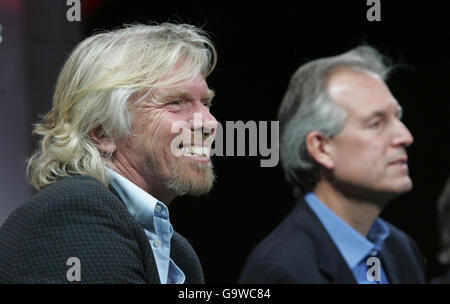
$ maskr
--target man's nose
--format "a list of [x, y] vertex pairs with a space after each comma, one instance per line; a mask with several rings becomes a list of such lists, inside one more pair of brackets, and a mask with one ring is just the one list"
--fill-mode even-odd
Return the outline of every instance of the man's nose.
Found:
[[214, 133], [218, 123], [214, 116], [210, 113], [209, 108], [202, 104], [196, 107], [195, 107], [193, 115], [190, 122], [192, 130], [204, 129], [203, 130], [204, 133]]
[[398, 120], [397, 123], [396, 127], [396, 131], [394, 139], [394, 145], [403, 145], [401, 146], [407, 147], [411, 145], [414, 141], [414, 139], [411, 133], [407, 127], [406, 127], [402, 121]]

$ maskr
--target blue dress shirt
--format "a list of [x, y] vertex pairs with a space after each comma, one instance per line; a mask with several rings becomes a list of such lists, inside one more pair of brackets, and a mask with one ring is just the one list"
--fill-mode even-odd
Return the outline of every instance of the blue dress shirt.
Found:
[[[319, 199], [314, 193], [310, 192], [305, 195], [305, 199], [307, 203], [319, 219], [340, 252], [354, 276], [358, 284], [376, 284], [378, 283], [385, 284], [389, 283], [383, 268], [381, 258], [379, 254], [383, 242], [389, 235], [389, 229], [382, 219], [377, 218], [369, 231], [367, 238], [366, 238], [339, 217], [323, 203]], [[380, 281], [374, 280], [368, 280], [367, 273], [369, 269], [375, 264], [371, 262], [367, 265], [369, 257], [377, 257], [380, 261]]]
[[131, 214], [143, 228], [152, 248], [160, 280], [162, 284], [182, 284], [185, 280], [185, 275], [170, 257], [170, 241], [173, 234], [173, 228], [170, 222], [168, 209], [165, 205], [133, 183], [118, 173], [108, 168], [107, 169], [111, 177], [111, 185], [117, 192]]

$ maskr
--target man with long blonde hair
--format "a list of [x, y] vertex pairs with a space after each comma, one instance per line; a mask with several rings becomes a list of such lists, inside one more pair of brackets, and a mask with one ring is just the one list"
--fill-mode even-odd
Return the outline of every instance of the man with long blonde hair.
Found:
[[203, 30], [190, 25], [165, 23], [158, 25], [130, 25], [111, 31], [99, 33], [85, 39], [76, 47], [66, 62], [58, 78], [51, 110], [35, 128], [34, 132], [42, 137], [39, 147], [29, 160], [27, 175], [30, 184], [39, 191], [31, 200], [16, 210], [0, 228], [0, 281], [7, 283], [59, 283], [70, 282], [95, 283], [203, 283], [204, 279], [199, 260], [191, 245], [180, 235], [173, 230], [169, 217], [168, 206], [175, 197], [186, 194], [198, 196], [208, 192], [213, 185], [214, 175], [209, 155], [217, 122], [209, 110], [214, 93], [204, 80], [214, 69], [217, 58], [214, 46]]

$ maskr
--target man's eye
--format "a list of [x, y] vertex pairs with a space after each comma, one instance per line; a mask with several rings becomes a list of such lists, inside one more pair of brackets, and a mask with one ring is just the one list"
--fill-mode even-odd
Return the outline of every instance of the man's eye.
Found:
[[369, 124], [370, 129], [371, 128], [375, 128], [381, 125], [381, 121], [380, 120], [377, 120], [372, 122]]
[[167, 105], [181, 105], [182, 101], [180, 100], [174, 100], [167, 102]]

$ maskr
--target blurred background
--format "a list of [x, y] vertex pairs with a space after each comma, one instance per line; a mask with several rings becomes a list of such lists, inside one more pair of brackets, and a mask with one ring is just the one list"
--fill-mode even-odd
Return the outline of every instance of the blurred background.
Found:
[[[410, 173], [414, 183], [414, 190], [393, 200], [384, 211], [382, 217], [398, 226], [414, 238], [425, 256], [429, 277], [441, 274], [443, 269], [436, 259], [440, 247], [436, 211], [436, 200], [450, 172], [449, 154], [450, 70], [449, 22], [441, 0], [431, 4], [409, 1], [381, 1], [381, 22], [369, 22], [365, 15], [369, 7], [364, 0], [338, 1], [321, 1], [305, 0], [293, 5], [281, 1], [237, 2], [202, 2], [83, 0], [81, 4], [80, 21], [68, 21], [67, 14], [76, 1], [50, 0], [0, 0], [0, 205], [0, 225], [17, 206], [26, 201], [34, 192], [25, 181], [26, 160], [35, 148], [39, 139], [31, 134], [33, 124], [49, 110], [57, 75], [65, 59], [76, 44], [97, 30], [115, 28], [125, 23], [144, 22], [163, 22], [190, 23], [204, 28], [217, 46], [219, 58], [217, 69], [208, 79], [209, 86], [217, 92], [211, 112], [225, 127], [225, 121], [273, 121], [291, 75], [303, 62], [320, 57], [335, 55], [363, 43], [371, 44], [399, 65], [388, 82], [393, 94], [404, 108], [404, 121], [415, 138], [415, 143], [408, 149]], [[260, 157], [214, 157], [217, 179], [214, 190], [204, 198], [178, 197], [170, 206], [173, 227], [191, 241], [201, 260], [208, 283], [235, 283], [249, 251], [286, 216], [295, 203], [280, 167], [260, 168]]]

